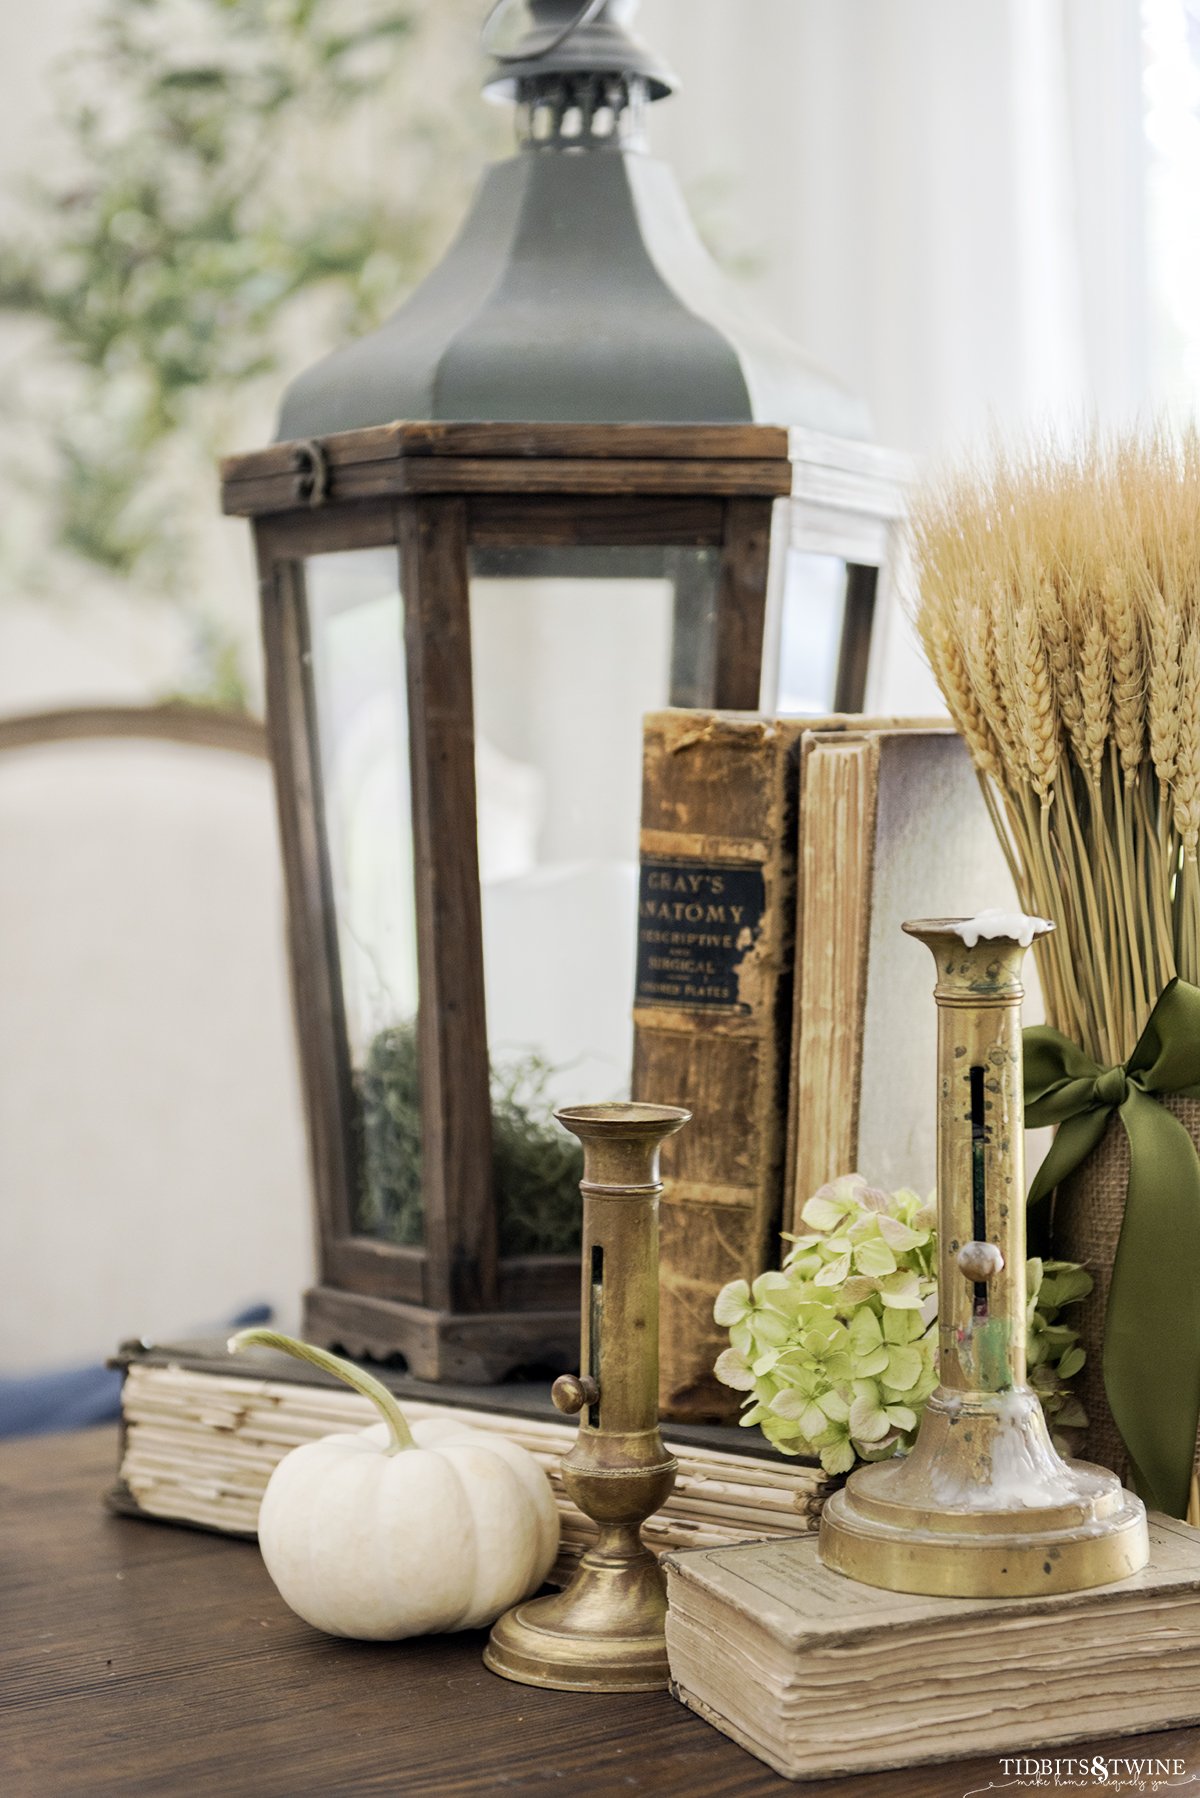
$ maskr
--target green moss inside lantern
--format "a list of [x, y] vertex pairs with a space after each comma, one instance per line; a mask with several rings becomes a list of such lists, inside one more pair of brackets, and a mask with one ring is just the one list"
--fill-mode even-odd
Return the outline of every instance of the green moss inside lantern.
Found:
[[[506, 1255], [576, 1253], [580, 1246], [582, 1153], [579, 1143], [555, 1125], [547, 1086], [553, 1069], [535, 1053], [491, 1065], [492, 1153], [494, 1193], [498, 1209], [500, 1253]], [[361, 1180], [358, 1211], [358, 1228], [393, 1244], [413, 1247], [423, 1241], [422, 1161], [419, 1071], [415, 1022], [378, 1031], [370, 1044], [363, 1067], [355, 1075], [361, 1131]]]

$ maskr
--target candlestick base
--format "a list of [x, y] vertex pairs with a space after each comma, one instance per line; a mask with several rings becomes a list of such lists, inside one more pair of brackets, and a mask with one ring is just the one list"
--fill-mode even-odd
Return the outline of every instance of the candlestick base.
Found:
[[929, 1400], [917, 1444], [908, 1457], [862, 1467], [823, 1507], [818, 1552], [824, 1564], [865, 1584], [908, 1593], [979, 1598], [1044, 1595], [1081, 1590], [1120, 1581], [1147, 1565], [1149, 1546], [1144, 1506], [1108, 1469], [1060, 1458], [1052, 1445], [1036, 1395], [1026, 1387], [1000, 1393], [959, 1395], [940, 1390]]
[[633, 1532], [636, 1545], [623, 1554], [601, 1546], [585, 1552], [569, 1585], [560, 1593], [523, 1602], [498, 1620], [484, 1652], [484, 1664], [492, 1671], [515, 1682], [559, 1690], [595, 1692], [634, 1692], [666, 1689], [669, 1675], [665, 1641], [665, 1585], [655, 1557]]

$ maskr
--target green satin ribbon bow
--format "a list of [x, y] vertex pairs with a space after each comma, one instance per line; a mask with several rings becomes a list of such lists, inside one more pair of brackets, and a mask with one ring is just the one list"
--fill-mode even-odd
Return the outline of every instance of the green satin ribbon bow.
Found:
[[1102, 1069], [1058, 1031], [1042, 1025], [1024, 1031], [1024, 1083], [1027, 1126], [1058, 1125], [1053, 1144], [1029, 1194], [1035, 1205], [1082, 1163], [1100, 1140], [1114, 1111], [1120, 1116], [1131, 1148], [1128, 1193], [1112, 1276], [1104, 1334], [1103, 1373], [1108, 1402], [1127, 1449], [1140, 1495], [1156, 1508], [1179, 1518], [1186, 1514], [1200, 1412], [1200, 1160], [1186, 1128], [1152, 1095], [1164, 1093], [1200, 1098], [1200, 989], [1176, 978], [1164, 989], [1131, 1056], [1123, 1067]]

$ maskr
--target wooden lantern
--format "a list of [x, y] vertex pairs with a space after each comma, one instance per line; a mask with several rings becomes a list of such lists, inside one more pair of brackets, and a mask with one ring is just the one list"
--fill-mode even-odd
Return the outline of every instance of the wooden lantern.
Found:
[[811, 621], [824, 617], [825, 664], [811, 693], [815, 709], [862, 705], [877, 581], [899, 502], [893, 460], [863, 442], [859, 405], [762, 331], [739, 337], [673, 187], [639, 142], [643, 105], [671, 91], [669, 75], [626, 28], [632, 5], [533, 0], [534, 28], [490, 83], [519, 102], [521, 149], [489, 172], [460, 237], [440, 267], [384, 327], [304, 374], [284, 399], [279, 443], [223, 465], [225, 510], [253, 520], [259, 560], [268, 711], [287, 873], [293, 970], [319, 1224], [319, 1282], [306, 1298], [304, 1330], [315, 1341], [379, 1357], [402, 1354], [417, 1377], [491, 1382], [523, 1367], [569, 1368], [578, 1340], [579, 1263], [570, 1242], [550, 1247], [504, 1193], [537, 1189], [560, 1146], [539, 1135], [514, 1080], [542, 1081], [544, 1106], [619, 1097], [630, 1076], [641, 713], [667, 703], [745, 709], [774, 704]]

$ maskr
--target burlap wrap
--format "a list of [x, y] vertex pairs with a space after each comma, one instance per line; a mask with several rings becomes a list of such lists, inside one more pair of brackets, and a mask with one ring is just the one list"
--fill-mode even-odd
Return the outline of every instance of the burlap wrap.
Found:
[[[1102, 1365], [1104, 1325], [1113, 1265], [1124, 1211], [1130, 1164], [1129, 1138], [1119, 1116], [1114, 1113], [1097, 1148], [1057, 1192], [1054, 1215], [1054, 1253], [1083, 1265], [1094, 1279], [1094, 1293], [1068, 1313], [1088, 1357], [1075, 1385], [1090, 1420], [1080, 1455], [1115, 1470], [1129, 1483], [1128, 1461], [1105, 1395]], [[1200, 1099], [1164, 1095], [1159, 1100], [1180, 1120], [1200, 1152]], [[1200, 1470], [1200, 1442], [1195, 1466]]]

